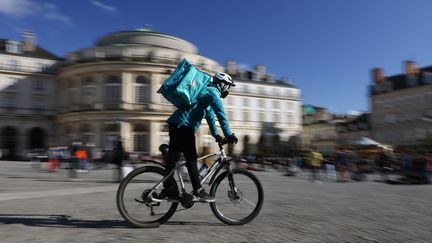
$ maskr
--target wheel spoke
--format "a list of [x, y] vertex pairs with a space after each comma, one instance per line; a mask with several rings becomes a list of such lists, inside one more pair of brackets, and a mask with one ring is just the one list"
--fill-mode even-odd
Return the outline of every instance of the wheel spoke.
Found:
[[160, 189], [151, 189], [164, 177], [165, 172], [162, 168], [149, 166], [139, 168], [133, 171], [121, 182], [117, 195], [117, 206], [122, 217], [128, 222], [137, 227], [153, 227], [168, 220], [176, 210], [178, 203], [168, 202], [154, 202], [150, 199], [154, 192], [156, 194], [160, 193]]

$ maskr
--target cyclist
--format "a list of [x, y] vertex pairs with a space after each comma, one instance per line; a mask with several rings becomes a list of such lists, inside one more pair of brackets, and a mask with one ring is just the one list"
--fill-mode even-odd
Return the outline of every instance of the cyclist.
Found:
[[[199, 127], [203, 118], [205, 117], [210, 129], [212, 135], [218, 143], [224, 139], [219, 134], [215, 122], [215, 113], [223, 132], [229, 143], [238, 143], [238, 138], [230, 131], [228, 120], [225, 113], [221, 99], [227, 97], [230, 87], [236, 85], [231, 77], [226, 73], [218, 72], [212, 78], [210, 84], [201, 91], [197, 98], [197, 102], [187, 108], [178, 108], [168, 119], [170, 141], [169, 144], [169, 151], [166, 160], [166, 172], [169, 173], [175, 168], [175, 164], [180, 158], [182, 152], [186, 160], [186, 164], [192, 184], [194, 198], [201, 202], [213, 202], [216, 200], [208, 194], [201, 185], [197, 165], [197, 155], [195, 139], [195, 132]], [[172, 175], [164, 183], [164, 188], [159, 195], [155, 196], [160, 199], [178, 200], [178, 193], [172, 185], [176, 182]]]

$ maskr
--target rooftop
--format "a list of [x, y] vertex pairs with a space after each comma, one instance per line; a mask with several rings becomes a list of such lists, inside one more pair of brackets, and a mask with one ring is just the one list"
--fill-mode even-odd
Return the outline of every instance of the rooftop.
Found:
[[20, 45], [22, 44], [21, 42], [9, 40], [7, 39], [0, 39], [0, 54], [4, 54], [16, 56], [20, 56], [27, 57], [36, 58], [47, 59], [56, 60], [60, 60], [61, 58], [52, 53], [45, 49], [37, 45], [36, 45], [34, 50], [30, 51], [23, 50], [18, 52], [13, 52], [7, 51], [7, 47], [8, 43], [13, 42]]

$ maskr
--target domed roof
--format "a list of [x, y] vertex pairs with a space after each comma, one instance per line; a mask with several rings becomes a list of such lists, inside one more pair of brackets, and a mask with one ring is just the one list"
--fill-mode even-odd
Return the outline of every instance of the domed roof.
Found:
[[197, 54], [198, 50], [195, 45], [185, 40], [175, 37], [152, 31], [148, 29], [139, 29], [131, 31], [123, 31], [110, 33], [102, 37], [96, 42], [96, 46], [126, 45], [139, 45], [156, 47], [163, 48], [172, 49], [187, 53], [192, 53]]

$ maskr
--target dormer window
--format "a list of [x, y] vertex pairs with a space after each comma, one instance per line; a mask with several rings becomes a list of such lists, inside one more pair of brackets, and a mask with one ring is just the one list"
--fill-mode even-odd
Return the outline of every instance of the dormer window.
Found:
[[21, 43], [17, 41], [13, 41], [9, 40], [6, 45], [6, 51], [10, 53], [22, 53], [23, 51]]

